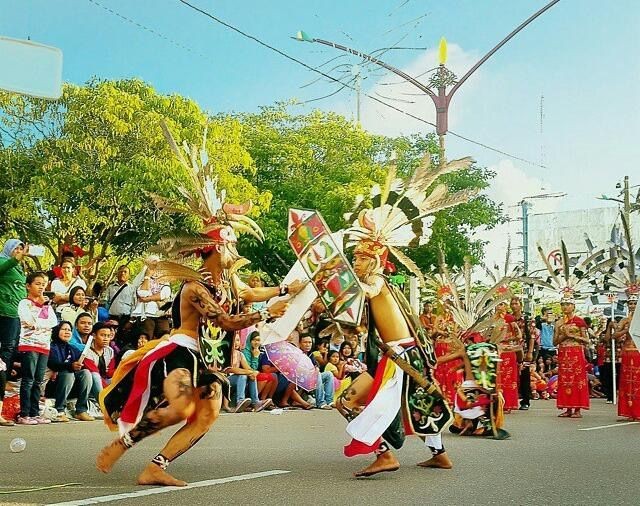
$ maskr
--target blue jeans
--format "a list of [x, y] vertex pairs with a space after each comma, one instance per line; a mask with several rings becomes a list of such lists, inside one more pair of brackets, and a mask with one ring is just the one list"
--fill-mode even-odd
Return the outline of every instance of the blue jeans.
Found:
[[316, 407], [320, 407], [323, 405], [332, 403], [334, 395], [334, 384], [333, 380], [334, 376], [331, 372], [318, 372], [318, 379], [315, 396], [316, 398]]
[[[98, 372], [91, 372], [92, 382], [90, 389], [89, 397], [92, 399], [98, 400], [99, 393], [103, 390], [103, 379]], [[106, 378], [106, 383], [109, 384], [111, 380]]]
[[89, 395], [92, 385], [92, 376], [90, 371], [84, 369], [82, 370], [73, 372], [69, 371], [62, 371], [58, 373], [55, 395], [55, 409], [59, 412], [64, 412], [67, 399], [73, 388], [77, 384], [77, 390], [76, 413], [88, 412], [88, 401]]
[[35, 417], [39, 415], [39, 402], [41, 395], [41, 389], [47, 365], [47, 355], [31, 351], [22, 353], [21, 367], [22, 375], [20, 390], [20, 416], [25, 417]]
[[0, 358], [6, 365], [6, 371], [0, 371], [0, 402], [3, 401], [6, 385], [7, 378], [10, 373], [13, 366], [13, 359], [19, 339], [21, 326], [19, 318], [13, 318], [4, 316], [0, 316]]
[[232, 386], [235, 390], [235, 400], [236, 406], [246, 398], [246, 390], [248, 384], [249, 394], [253, 405], [259, 403], [259, 400], [257, 386], [257, 382], [246, 375], [236, 374], [229, 375], [229, 380]]

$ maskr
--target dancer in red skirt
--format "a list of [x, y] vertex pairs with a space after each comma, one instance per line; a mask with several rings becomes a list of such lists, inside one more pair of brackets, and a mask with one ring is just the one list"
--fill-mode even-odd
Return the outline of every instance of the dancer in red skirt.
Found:
[[581, 409], [589, 409], [590, 405], [589, 394], [589, 385], [587, 376], [584, 346], [588, 344], [587, 327], [583, 319], [575, 315], [575, 301], [571, 290], [567, 288], [560, 303], [563, 316], [556, 321], [554, 340], [554, 345], [558, 347], [558, 382], [557, 407], [565, 410], [558, 416], [564, 418], [582, 418]]
[[519, 405], [519, 389], [518, 384], [519, 376], [518, 353], [522, 353], [520, 330], [513, 316], [507, 312], [507, 302], [502, 302], [496, 308], [496, 318], [500, 318], [504, 320], [503, 335], [504, 336], [499, 344], [500, 356], [500, 362], [498, 368], [498, 390], [501, 391], [504, 398], [504, 409], [507, 414], [513, 409], [518, 409]]
[[633, 420], [640, 420], [640, 352], [633, 341], [629, 332], [630, 325], [637, 305], [640, 288], [637, 284], [627, 288], [627, 297], [628, 313], [627, 317], [620, 321], [618, 328], [615, 332], [614, 336], [616, 340], [622, 340], [621, 367], [618, 404], [618, 414], [620, 417], [629, 418]]

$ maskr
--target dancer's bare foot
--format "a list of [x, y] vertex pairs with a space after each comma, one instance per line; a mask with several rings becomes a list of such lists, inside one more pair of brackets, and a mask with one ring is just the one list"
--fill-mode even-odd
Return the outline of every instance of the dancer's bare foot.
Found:
[[376, 461], [370, 465], [354, 474], [356, 478], [372, 476], [381, 472], [392, 472], [397, 470], [400, 466], [398, 461], [395, 456], [390, 450], [376, 457]]
[[137, 480], [137, 484], [142, 485], [180, 486], [178, 487], [183, 487], [187, 485], [186, 481], [179, 480], [173, 477], [154, 463], [149, 463], [138, 477]]
[[425, 468], [429, 468], [450, 469], [453, 467], [452, 463], [445, 451], [445, 453], [433, 456], [432, 458], [426, 461], [417, 464], [417, 466]]
[[104, 473], [110, 472], [112, 468], [117, 461], [125, 452], [126, 448], [118, 438], [102, 449], [96, 459], [96, 467]]

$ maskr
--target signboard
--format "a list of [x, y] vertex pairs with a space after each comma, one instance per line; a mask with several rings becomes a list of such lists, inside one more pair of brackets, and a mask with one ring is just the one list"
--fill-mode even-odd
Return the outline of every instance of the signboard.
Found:
[[62, 65], [63, 55], [60, 49], [27, 40], [14, 39], [0, 36], [0, 90], [14, 92], [39, 98], [58, 99], [62, 96]]

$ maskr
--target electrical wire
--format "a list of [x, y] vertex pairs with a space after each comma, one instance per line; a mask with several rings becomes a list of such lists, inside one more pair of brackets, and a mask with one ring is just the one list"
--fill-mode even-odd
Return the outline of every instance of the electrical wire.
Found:
[[[329, 97], [346, 87], [355, 91], [355, 87], [348, 85], [328, 74], [323, 72], [246, 32], [230, 24], [208, 12], [192, 4], [186, 0], [177, 0], [182, 4], [235, 32], [280, 55], [285, 58], [342, 86]], [[119, 13], [95, 0], [88, 1], [131, 24], [157, 36], [178, 47], [208, 59], [209, 57], [191, 48], [172, 39], [161, 33]], [[530, 165], [545, 168], [545, 166], [511, 154], [478, 141], [473, 140], [455, 132], [448, 130], [451, 135], [476, 145]], [[366, 97], [399, 113], [435, 128], [436, 124], [412, 114], [367, 93], [362, 93]], [[319, 100], [326, 97], [320, 97]]]

